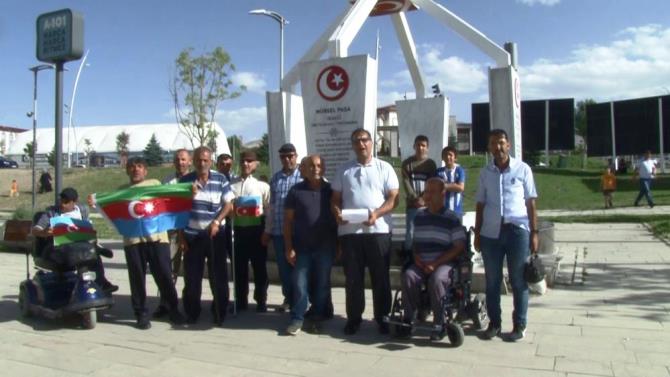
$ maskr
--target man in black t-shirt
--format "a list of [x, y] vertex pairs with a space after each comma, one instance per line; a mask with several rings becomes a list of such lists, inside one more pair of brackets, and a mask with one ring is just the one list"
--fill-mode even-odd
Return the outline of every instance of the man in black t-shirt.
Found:
[[294, 335], [301, 330], [308, 301], [308, 287], [311, 279], [314, 283], [311, 296], [316, 321], [327, 316], [329, 279], [337, 242], [337, 225], [331, 213], [330, 206], [332, 191], [330, 184], [322, 178], [325, 171], [325, 164], [319, 155], [312, 155], [306, 162], [306, 166], [303, 172], [305, 180], [293, 186], [288, 193], [285, 203], [284, 229], [285, 255], [288, 261], [294, 268], [292, 279], [293, 305], [291, 309], [291, 321], [287, 329], [288, 334]]

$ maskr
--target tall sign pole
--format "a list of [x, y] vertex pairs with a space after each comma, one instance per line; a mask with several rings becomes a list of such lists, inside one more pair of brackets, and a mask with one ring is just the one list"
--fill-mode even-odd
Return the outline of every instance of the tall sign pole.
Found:
[[55, 147], [55, 194], [54, 203], [58, 206], [59, 194], [62, 188], [62, 173], [63, 161], [62, 150], [63, 80], [64, 62], [81, 59], [83, 52], [83, 18], [80, 14], [69, 9], [63, 9], [38, 16], [36, 23], [37, 40], [36, 51], [37, 59], [43, 62], [53, 63], [56, 67], [55, 90]]

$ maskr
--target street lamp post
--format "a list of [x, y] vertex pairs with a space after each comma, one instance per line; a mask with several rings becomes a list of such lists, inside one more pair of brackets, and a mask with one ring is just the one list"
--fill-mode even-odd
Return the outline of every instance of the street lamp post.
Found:
[[284, 67], [284, 39], [283, 35], [284, 31], [284, 25], [290, 23], [282, 15], [274, 11], [263, 9], [257, 9], [249, 11], [249, 14], [256, 15], [262, 15], [270, 17], [278, 22], [280, 26], [280, 57], [279, 80], [279, 91], [281, 92], [283, 88], [282, 83]]
[[[68, 108], [68, 135], [67, 149], [68, 161], [68, 168], [72, 167], [71, 160], [70, 144], [72, 125], [72, 120], [74, 108], [74, 103], [76, 95], [79, 80], [83, 67], [89, 65], [85, 63], [90, 50], [87, 50], [82, 60], [78, 69], [74, 84], [73, 92], [70, 104]], [[78, 163], [78, 152], [76, 136], [76, 131], [75, 134], [75, 153], [76, 163]]]
[[32, 116], [33, 122], [33, 130], [32, 153], [31, 159], [32, 171], [32, 213], [35, 214], [36, 185], [35, 174], [36, 174], [35, 167], [36, 148], [37, 150], [36, 141], [37, 111], [37, 78], [38, 72], [42, 70], [52, 69], [55, 68], [51, 65], [46, 64], [43, 64], [32, 67], [28, 69], [33, 72], [34, 76], [33, 106], [32, 112], [27, 113]]

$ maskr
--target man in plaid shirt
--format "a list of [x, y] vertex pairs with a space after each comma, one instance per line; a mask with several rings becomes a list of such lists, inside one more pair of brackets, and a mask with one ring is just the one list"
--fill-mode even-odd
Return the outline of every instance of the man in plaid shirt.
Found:
[[285, 254], [285, 248], [282, 229], [284, 217], [284, 207], [285, 199], [291, 187], [303, 180], [299, 171], [297, 163], [297, 154], [294, 144], [288, 143], [281, 146], [278, 152], [282, 165], [282, 169], [274, 174], [270, 182], [271, 196], [271, 201], [270, 210], [267, 218], [266, 231], [263, 235], [263, 244], [267, 246], [271, 237], [272, 240], [282, 287], [283, 302], [279, 309], [282, 313], [290, 308], [292, 295], [291, 286], [291, 277], [293, 268], [286, 259]]

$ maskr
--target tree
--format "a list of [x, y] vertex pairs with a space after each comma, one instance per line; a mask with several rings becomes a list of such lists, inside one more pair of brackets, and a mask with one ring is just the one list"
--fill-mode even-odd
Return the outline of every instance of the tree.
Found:
[[152, 136], [149, 142], [145, 148], [143, 153], [148, 165], [151, 166], [157, 166], [163, 163], [163, 151], [154, 134]]
[[586, 106], [598, 103], [592, 99], [585, 99], [577, 102], [576, 106], [575, 117], [575, 133], [581, 137], [586, 141], [587, 135], [587, 125], [586, 110]]
[[210, 140], [216, 136], [213, 124], [219, 103], [224, 100], [239, 97], [247, 88], [243, 85], [237, 87], [232, 81], [231, 75], [236, 70], [228, 53], [221, 47], [217, 47], [211, 52], [198, 56], [192, 56], [193, 48], [186, 48], [180, 53], [175, 61], [176, 67], [176, 72], [171, 83], [170, 90], [174, 104], [176, 119], [182, 131], [189, 139], [194, 148], [203, 145], [208, 145]]
[[31, 169], [34, 163], [33, 156], [33, 150], [37, 150], [33, 148], [33, 142], [28, 142], [23, 149], [24, 155], [28, 156], [29, 159], [30, 157], [31, 163]]
[[47, 155], [47, 160], [50, 166], [55, 167], [56, 161], [56, 155], [55, 144], [53, 148]]
[[130, 135], [124, 131], [123, 131], [117, 135], [116, 142], [116, 150], [119, 155], [126, 154], [128, 153], [128, 147]]
[[584, 143], [583, 147], [579, 148], [583, 156], [582, 161], [582, 169], [586, 168], [587, 152], [586, 144], [587, 142], [587, 121], [586, 106], [598, 103], [592, 99], [585, 99], [577, 102], [576, 106], [575, 117], [575, 133], [583, 139]]
[[3, 138], [3, 140], [0, 140], [0, 154], [4, 155], [6, 151], [6, 142]]
[[263, 163], [268, 164], [269, 164], [269, 140], [268, 135], [266, 132], [262, 137], [260, 147], [256, 148], [256, 152], [258, 160]]
[[235, 135], [234, 135], [227, 137], [227, 141], [230, 151], [230, 152], [234, 159], [236, 157], [234, 156], [240, 152], [242, 148], [242, 140], [239, 136]]

